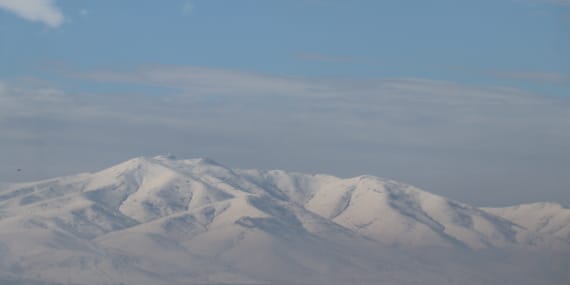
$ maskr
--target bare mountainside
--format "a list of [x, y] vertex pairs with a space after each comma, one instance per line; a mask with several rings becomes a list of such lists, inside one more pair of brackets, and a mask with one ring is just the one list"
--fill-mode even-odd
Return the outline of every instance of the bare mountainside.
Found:
[[136, 158], [96, 173], [88, 173], [30, 183], [4, 184], [0, 186], [0, 284], [320, 284], [567, 284], [570, 280], [570, 210], [556, 204], [543, 203], [501, 208], [479, 208], [441, 197], [400, 182], [365, 176], [344, 179], [327, 175], [312, 175], [287, 172], [231, 169], [208, 159], [177, 160], [166, 155], [152, 158]]

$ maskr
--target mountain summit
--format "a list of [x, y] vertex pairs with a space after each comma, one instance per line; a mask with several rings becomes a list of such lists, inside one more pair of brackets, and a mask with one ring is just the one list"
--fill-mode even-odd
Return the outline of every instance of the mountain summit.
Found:
[[[502, 278], [500, 273], [475, 277], [485, 265], [470, 259], [464, 264], [444, 261], [456, 254], [481, 257], [491, 251], [548, 253], [553, 252], [570, 253], [570, 210], [550, 204], [523, 205], [507, 208], [478, 208], [427, 192], [407, 184], [370, 176], [362, 176], [344, 179], [328, 175], [312, 175], [275, 170], [271, 171], [231, 169], [210, 159], [178, 160], [171, 155], [132, 159], [101, 171], [29, 183], [5, 184], [0, 187], [0, 281], [22, 284], [44, 281], [60, 284], [129, 284], [248, 283], [345, 284], [413, 284], [420, 279], [427, 284], [480, 284], [484, 278]], [[535, 274], [528, 280], [545, 284], [556, 284], [569, 276]], [[424, 256], [440, 258], [445, 267], [436, 267], [428, 261], [421, 261]], [[564, 256], [551, 270], [564, 272]], [[473, 273], [472, 282], [463, 280], [461, 270]]]

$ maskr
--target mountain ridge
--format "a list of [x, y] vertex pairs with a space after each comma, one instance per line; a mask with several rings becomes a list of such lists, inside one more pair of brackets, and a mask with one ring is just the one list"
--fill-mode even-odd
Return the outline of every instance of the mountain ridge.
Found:
[[[210, 159], [177, 160], [172, 154], [152, 157], [138, 157], [96, 172], [43, 180], [38, 182], [7, 184], [0, 186], [0, 253], [0, 277], [14, 275], [14, 268], [23, 268], [44, 279], [63, 283], [100, 284], [99, 271], [108, 272], [110, 280], [139, 284], [203, 282], [289, 282], [292, 274], [307, 283], [326, 284], [334, 280], [348, 282], [356, 275], [361, 284], [374, 284], [378, 267], [407, 268], [439, 284], [446, 284], [437, 276], [432, 276], [431, 264], [417, 264], [413, 251], [431, 251], [486, 252], [490, 250], [570, 251], [570, 217], [563, 208], [520, 205], [508, 208], [479, 208], [430, 193], [408, 184], [367, 175], [345, 178], [322, 174], [307, 174], [277, 170], [232, 169]], [[529, 221], [525, 216], [537, 213], [544, 217]], [[395, 274], [394, 278], [401, 284], [406, 284], [402, 276]], [[457, 282], [453, 274], [443, 275]]]

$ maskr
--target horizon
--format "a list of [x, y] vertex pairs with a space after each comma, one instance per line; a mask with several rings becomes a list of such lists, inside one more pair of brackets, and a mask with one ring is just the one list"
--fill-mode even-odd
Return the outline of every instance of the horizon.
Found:
[[[146, 156], [138, 156], [112, 164], [96, 170], [89, 171], [54, 177], [49, 177], [42, 179], [31, 181], [26, 181], [7, 183], [5, 185], [22, 183], [26, 184], [31, 183], [36, 183], [44, 181], [51, 181], [55, 179], [73, 177], [86, 174], [95, 174], [134, 160], [140, 159], [151, 160], [159, 160], [164, 159], [172, 161], [204, 161], [210, 164], [217, 165], [232, 170], [253, 170], [266, 172], [277, 171], [283, 171], [289, 174], [296, 174], [316, 176], [332, 176], [339, 179], [352, 179], [362, 177], [370, 177], [377, 178], [383, 181], [394, 181], [400, 184], [413, 186], [422, 191], [439, 196], [446, 199], [450, 198], [433, 192], [428, 189], [425, 189], [417, 185], [410, 184], [404, 181], [400, 181], [394, 180], [389, 177], [385, 177], [367, 174], [362, 174], [354, 176], [339, 176], [328, 173], [318, 172], [301, 172], [293, 170], [275, 169], [242, 168], [229, 166], [215, 159], [208, 157], [193, 157], [189, 158], [183, 157], [179, 157], [171, 153], [165, 153]], [[472, 206], [482, 208], [489, 207], [493, 208], [509, 207], [538, 204], [551, 204], [560, 206], [564, 209], [570, 209], [570, 205], [554, 201], [536, 201], [532, 202], [515, 204], [495, 205], [471, 205]], [[469, 204], [464, 201], [451, 199], [449, 201], [456, 201], [462, 203]]]

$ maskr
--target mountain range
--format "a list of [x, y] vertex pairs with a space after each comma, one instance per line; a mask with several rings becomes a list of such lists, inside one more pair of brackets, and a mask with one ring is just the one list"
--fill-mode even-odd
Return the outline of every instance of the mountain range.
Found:
[[276, 170], [269, 171], [232, 169], [209, 159], [178, 160], [171, 156], [135, 158], [95, 173], [86, 173], [34, 182], [0, 184], [0, 284], [171, 284], [175, 285], [190, 284], [570, 284], [570, 210], [556, 203], [535, 203], [502, 208], [480, 208], [442, 197], [401, 182], [370, 176], [339, 178], [331, 175], [295, 173]]

